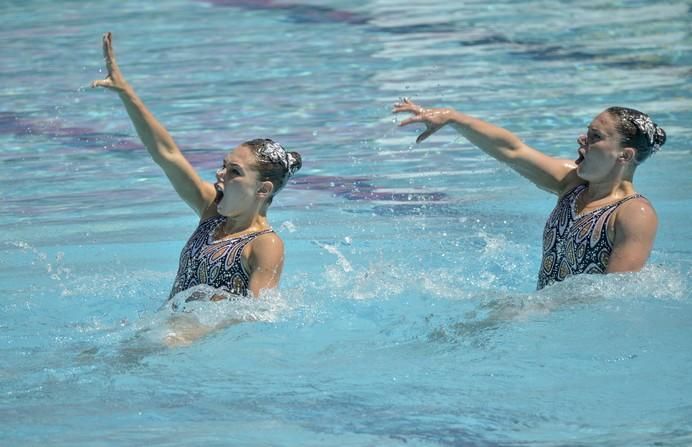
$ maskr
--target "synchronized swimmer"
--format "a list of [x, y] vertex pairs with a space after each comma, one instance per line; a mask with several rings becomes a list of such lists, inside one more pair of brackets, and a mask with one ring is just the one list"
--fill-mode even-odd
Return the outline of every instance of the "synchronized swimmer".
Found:
[[558, 196], [558, 203], [546, 221], [543, 237], [543, 257], [538, 276], [538, 289], [576, 274], [627, 272], [639, 271], [644, 265], [652, 249], [657, 227], [657, 216], [650, 202], [634, 189], [633, 178], [636, 168], [665, 143], [666, 133], [645, 114], [633, 109], [611, 106], [592, 120], [585, 135], [578, 136], [578, 155], [576, 161], [550, 157], [530, 147], [511, 132], [450, 108], [425, 108], [405, 99], [394, 105], [393, 113], [409, 113], [413, 115], [399, 124], [404, 126], [414, 123], [423, 123], [427, 129], [416, 139], [419, 143], [446, 125], [451, 125], [470, 142], [494, 158], [504, 163], [539, 187]]
[[288, 152], [279, 144], [269, 139], [254, 139], [238, 145], [223, 158], [221, 166], [217, 171], [215, 184], [204, 182], [182, 153], [165, 127], [154, 117], [124, 78], [116, 62], [110, 32], [103, 35], [103, 52], [108, 73], [105, 79], [94, 81], [91, 87], [103, 87], [117, 92], [140, 138], [154, 161], [160, 166], [178, 194], [195, 212], [200, 218], [199, 224], [182, 251], [177, 275], [170, 293], [169, 300], [178, 293], [197, 285], [206, 284], [222, 292], [208, 297], [193, 294], [187, 300], [204, 299], [216, 301], [235, 296], [260, 296], [261, 291], [278, 287], [284, 263], [284, 245], [280, 237], [272, 230], [267, 217], [267, 211], [274, 197], [286, 184], [288, 180], [302, 165], [301, 156], [296, 152]]
[[[643, 267], [652, 249], [657, 227], [657, 216], [650, 202], [634, 189], [633, 178], [637, 167], [664, 144], [667, 135], [646, 114], [630, 108], [610, 107], [593, 119], [585, 134], [578, 137], [577, 161], [554, 158], [526, 145], [514, 133], [449, 108], [425, 108], [405, 99], [394, 105], [393, 112], [413, 114], [398, 125], [424, 124], [427, 128], [416, 140], [422, 141], [446, 125], [451, 125], [470, 142], [491, 156], [506, 164], [541, 188], [558, 196], [557, 205], [546, 221], [543, 237], [543, 257], [538, 276], [538, 289], [576, 274], [638, 271]], [[279, 144], [269, 139], [254, 139], [238, 145], [225, 156], [214, 184], [204, 182], [182, 153], [164, 126], [154, 117], [124, 78], [116, 62], [110, 32], [103, 36], [103, 51], [108, 74], [105, 79], [94, 81], [91, 86], [106, 88], [117, 92], [139, 136], [152, 158], [162, 169], [178, 194], [199, 215], [200, 223], [181, 252], [178, 272], [168, 299], [197, 285], [205, 284], [225, 293], [202, 298], [214, 301], [236, 296], [260, 296], [261, 291], [278, 287], [284, 260], [284, 246], [282, 240], [272, 229], [267, 218], [267, 211], [274, 197], [302, 165], [301, 156], [295, 152], [288, 152]], [[194, 293], [188, 300], [200, 299]]]

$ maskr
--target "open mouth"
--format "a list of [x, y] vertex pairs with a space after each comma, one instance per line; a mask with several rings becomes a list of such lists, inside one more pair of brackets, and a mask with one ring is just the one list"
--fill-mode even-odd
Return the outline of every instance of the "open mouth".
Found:
[[218, 204], [219, 204], [222, 199], [224, 195], [224, 192], [220, 185], [216, 184], [214, 185], [216, 192], [215, 203]]
[[584, 154], [582, 150], [579, 150], [578, 153], [578, 157], [575, 161], [575, 164], [579, 165], [580, 164], [583, 162], [584, 158]]

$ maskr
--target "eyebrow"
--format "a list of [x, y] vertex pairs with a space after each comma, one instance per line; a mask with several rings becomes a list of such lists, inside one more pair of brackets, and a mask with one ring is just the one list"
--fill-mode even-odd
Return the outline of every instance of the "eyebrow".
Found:
[[243, 170], [243, 167], [240, 165], [236, 163], [227, 161], [228, 160], [223, 160], [223, 166], [227, 168], [230, 167], [239, 168], [237, 169]]

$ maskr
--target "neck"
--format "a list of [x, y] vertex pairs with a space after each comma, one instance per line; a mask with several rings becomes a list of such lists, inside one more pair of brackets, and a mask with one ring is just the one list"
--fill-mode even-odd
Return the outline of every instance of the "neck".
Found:
[[616, 182], [611, 181], [589, 182], [587, 190], [584, 193], [584, 201], [588, 203], [606, 199], [613, 200], [623, 198], [634, 193], [635, 191], [633, 183], [629, 180], [620, 180]]
[[633, 177], [634, 171], [629, 165], [623, 164], [617, 164], [607, 175], [598, 180], [588, 181], [588, 189], [584, 191], [582, 199], [585, 204], [602, 200], [616, 200], [635, 193], [633, 182]]
[[249, 215], [241, 215], [225, 216], [225, 221], [222, 228], [225, 235], [234, 234], [249, 231], [259, 231], [268, 228], [269, 224], [265, 215], [257, 214], [251, 214]]

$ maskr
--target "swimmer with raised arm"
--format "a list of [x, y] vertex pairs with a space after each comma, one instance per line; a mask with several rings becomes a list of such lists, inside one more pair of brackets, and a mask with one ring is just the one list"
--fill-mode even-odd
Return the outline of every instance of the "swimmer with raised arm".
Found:
[[451, 125], [469, 141], [489, 155], [506, 164], [539, 187], [558, 196], [557, 205], [548, 218], [543, 235], [543, 255], [538, 277], [538, 289], [576, 274], [626, 272], [639, 271], [644, 265], [652, 249], [657, 227], [657, 216], [650, 202], [634, 189], [633, 178], [636, 168], [665, 143], [666, 133], [645, 114], [633, 109], [611, 106], [592, 120], [585, 134], [578, 137], [578, 155], [576, 161], [550, 157], [528, 146], [511, 132], [450, 108], [425, 108], [405, 99], [394, 105], [393, 113], [410, 113], [414, 115], [398, 124], [402, 126], [421, 122], [427, 127], [415, 140], [419, 143], [446, 125]]
[[[223, 158], [214, 184], [203, 181], [182, 153], [169, 133], [147, 108], [124, 78], [115, 60], [111, 32], [103, 35], [103, 51], [108, 73], [105, 79], [94, 81], [91, 87], [103, 87], [117, 92], [141, 140], [154, 161], [161, 167], [178, 194], [200, 217], [199, 225], [182, 250], [178, 272], [169, 297], [197, 285], [206, 284], [223, 292], [206, 298], [215, 301], [234, 296], [246, 296], [259, 297], [262, 290], [276, 288], [279, 283], [284, 261], [284, 246], [282, 240], [272, 229], [267, 218], [267, 211], [274, 197], [301, 166], [301, 156], [295, 152], [288, 152], [279, 144], [269, 139], [254, 139], [238, 145]], [[194, 295], [187, 300], [200, 298]]]

